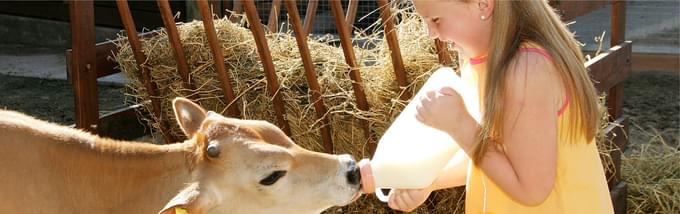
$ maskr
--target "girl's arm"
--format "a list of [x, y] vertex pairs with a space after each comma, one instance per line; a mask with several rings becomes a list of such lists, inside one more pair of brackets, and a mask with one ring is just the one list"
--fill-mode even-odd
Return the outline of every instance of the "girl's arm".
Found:
[[[540, 55], [532, 53], [520, 53], [508, 71], [504, 104], [505, 113], [504, 117], [502, 145], [505, 151], [499, 151], [495, 146], [490, 145], [479, 166], [491, 180], [503, 190], [512, 199], [522, 204], [530, 206], [540, 204], [546, 199], [553, 187], [556, 173], [557, 153], [557, 112], [559, 108], [559, 103], [556, 98], [561, 97], [560, 81], [552, 64]], [[467, 153], [472, 156], [471, 151], [475, 138], [479, 131], [479, 124], [470, 117], [459, 121], [466, 124], [458, 127], [469, 127], [473, 130], [458, 130], [451, 134]]]
[[435, 180], [429, 188], [432, 191], [436, 190], [449, 188], [453, 187], [462, 186], [466, 184], [467, 172], [469, 163], [469, 159], [466, 154], [464, 150], [460, 150], [455, 153], [453, 157], [447, 164], [444, 168], [439, 176]]

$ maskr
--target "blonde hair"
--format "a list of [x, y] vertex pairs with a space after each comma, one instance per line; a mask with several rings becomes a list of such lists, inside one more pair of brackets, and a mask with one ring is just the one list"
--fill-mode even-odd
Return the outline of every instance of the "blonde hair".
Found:
[[492, 19], [492, 27], [490, 44], [488, 57], [487, 70], [485, 86], [480, 93], [482, 112], [481, 130], [478, 137], [472, 155], [475, 163], [479, 163], [486, 152], [491, 143], [501, 143], [504, 111], [503, 102], [507, 70], [520, 46], [524, 42], [532, 41], [542, 46], [552, 55], [553, 62], [562, 80], [567, 93], [571, 98], [569, 107], [575, 121], [569, 121], [567, 129], [572, 131], [567, 136], [583, 136], [590, 142], [596, 136], [599, 120], [596, 91], [584, 65], [585, 61], [578, 43], [557, 14], [548, 4], [546, 0], [513, 0], [511, 1], [495, 1]]

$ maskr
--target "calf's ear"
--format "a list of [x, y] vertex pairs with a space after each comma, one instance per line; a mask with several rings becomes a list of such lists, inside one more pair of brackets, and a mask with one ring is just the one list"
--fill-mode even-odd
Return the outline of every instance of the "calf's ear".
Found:
[[205, 195], [201, 194], [198, 183], [191, 183], [186, 188], [181, 191], [167, 203], [163, 209], [159, 211], [159, 214], [189, 214], [200, 213], [204, 210], [204, 206], [208, 204], [206, 200], [210, 198]]
[[196, 133], [201, 127], [201, 125], [205, 119], [207, 114], [205, 110], [197, 104], [185, 98], [178, 97], [173, 100], [173, 107], [176, 120], [185, 135], [189, 138], [193, 137]]

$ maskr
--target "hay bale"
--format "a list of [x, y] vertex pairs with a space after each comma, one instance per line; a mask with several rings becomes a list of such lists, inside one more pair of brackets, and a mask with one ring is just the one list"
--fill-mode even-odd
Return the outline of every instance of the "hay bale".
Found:
[[627, 213], [680, 213], [680, 144], [672, 145], [664, 141], [663, 137], [658, 133], [651, 133], [649, 142], [630, 145], [628, 151], [622, 156], [621, 177], [628, 184]]
[[[204, 34], [202, 22], [192, 22], [177, 26], [191, 72], [190, 79], [199, 88], [194, 91], [183, 88], [169, 44], [166, 32], [162, 30], [159, 35], [143, 40], [143, 48], [153, 80], [159, 88], [159, 93], [163, 101], [162, 106], [163, 112], [161, 119], [171, 122], [172, 134], [176, 136], [183, 136], [173, 117], [170, 101], [173, 97], [197, 94], [201, 98], [197, 101], [206, 109], [222, 113], [226, 111], [230, 104], [224, 102], [207, 40]], [[251, 32], [247, 29], [230, 22], [226, 19], [215, 20], [215, 25], [225, 58], [224, 62], [231, 78], [231, 84], [239, 99], [234, 104], [243, 112], [243, 118], [275, 121], [272, 101], [267, 94], [267, 85], [263, 70]], [[267, 36], [279, 82], [281, 87], [279, 91], [285, 103], [286, 117], [290, 123], [294, 140], [304, 147], [318, 151], [322, 149], [317, 131], [321, 126], [316, 117], [308, 92], [302, 64], [295, 40], [290, 34], [271, 34]], [[351, 82], [346, 73], [348, 67], [344, 61], [342, 50], [337, 47], [315, 41], [309, 43], [325, 102], [328, 107], [332, 126], [343, 127], [334, 132], [334, 141], [337, 145], [347, 143], [362, 142], [363, 135], [358, 127], [354, 127], [356, 118], [352, 114], [359, 113], [353, 104], [354, 96], [351, 89]], [[114, 58], [119, 64], [119, 68], [130, 78], [128, 95], [137, 103], [144, 103], [148, 96], [139, 79], [131, 48], [125, 39], [117, 44], [120, 51]], [[158, 131], [158, 118], [150, 118], [149, 123]], [[357, 49], [357, 56], [360, 60], [368, 52]], [[359, 156], [364, 156], [363, 152], [340, 150], [344, 152], [349, 152]], [[146, 108], [150, 110], [150, 105], [145, 103]], [[358, 147], [351, 145], [345, 147]]]

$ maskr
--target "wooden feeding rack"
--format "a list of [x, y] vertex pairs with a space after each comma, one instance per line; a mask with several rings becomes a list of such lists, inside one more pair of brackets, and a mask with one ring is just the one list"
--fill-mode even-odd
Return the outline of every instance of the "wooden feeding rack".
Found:
[[[72, 38], [72, 49], [67, 51], [67, 70], [74, 89], [76, 127], [104, 136], [127, 139], [140, 136], [146, 130], [137, 121], [135, 110], [139, 105], [133, 106], [100, 116], [97, 91], [97, 78], [120, 72], [115, 69], [116, 64], [106, 59], [118, 51], [112, 41], [95, 44], [93, 0], [71, 0], [70, 11]], [[586, 63], [595, 82], [598, 92], [607, 92], [607, 106], [613, 122], [623, 126], [612, 124], [605, 130], [608, 137], [620, 149], [612, 151], [610, 155], [614, 161], [615, 171], [610, 175], [609, 186], [616, 213], [626, 213], [626, 184], [620, 180], [620, 156], [627, 143], [627, 120], [622, 114], [623, 93], [622, 82], [629, 76], [631, 63], [631, 41], [624, 41], [625, 23], [625, 1], [562, 1], [552, 5], [564, 11], [563, 18], [567, 20], [612, 3], [611, 49], [604, 54], [595, 57]], [[320, 133], [325, 151], [330, 153], [334, 151], [331, 135], [332, 128], [326, 115], [326, 109], [307, 41], [318, 5], [318, 0], [308, 0], [305, 18], [301, 19], [295, 0], [283, 0], [283, 6], [287, 10], [299, 50], [317, 119], [323, 123]], [[351, 31], [356, 15], [358, 1], [350, 1], [346, 11], [339, 0], [329, 0], [346, 62], [349, 66], [347, 73], [351, 79], [357, 106], [360, 110], [368, 111], [370, 107], [367, 102], [351, 39]], [[148, 94], [147, 100], [153, 105], [150, 114], [161, 116], [160, 101], [146, 64], [146, 57], [141, 49], [140, 38], [154, 36], [156, 32], [138, 34], [126, 0], [117, 0], [118, 9], [127, 33], [127, 38], [131, 45], [144, 87]], [[275, 122], [285, 133], [290, 134], [290, 127], [285, 118], [285, 109], [279, 91], [279, 84], [265, 37], [265, 29], [261, 25], [251, 24], [250, 29], [254, 36], [261, 62], [265, 72], [269, 96], [273, 99], [276, 118]], [[233, 103], [237, 98], [230, 83], [229, 73], [222, 62], [223, 57], [213, 24], [213, 12], [207, 0], [197, 0], [198, 5], [220, 83], [225, 103]], [[380, 15], [391, 56], [397, 85], [405, 88], [408, 83], [395, 29], [395, 22], [389, 0], [378, 0]], [[168, 0], [156, 0], [169, 38], [173, 53], [184, 88], [197, 89], [189, 80], [189, 70]], [[254, 0], [231, 1], [233, 13], [244, 13], [250, 23], [261, 23]], [[277, 31], [277, 17], [281, 10], [281, 0], [273, 0], [267, 27], [269, 31]], [[449, 65], [452, 60], [445, 45], [440, 41], [433, 41], [436, 45], [440, 63]], [[174, 142], [175, 136], [170, 135], [168, 124], [160, 120], [160, 131], [167, 142]], [[369, 128], [369, 122], [364, 120], [361, 124], [366, 139], [375, 139]], [[239, 118], [243, 113], [234, 105], [229, 105], [227, 115]], [[408, 100], [411, 94], [401, 94], [399, 99]], [[369, 151], [373, 153], [375, 146], [375, 140], [369, 146]], [[186, 94], [191, 98], [197, 98], [195, 94]]]

